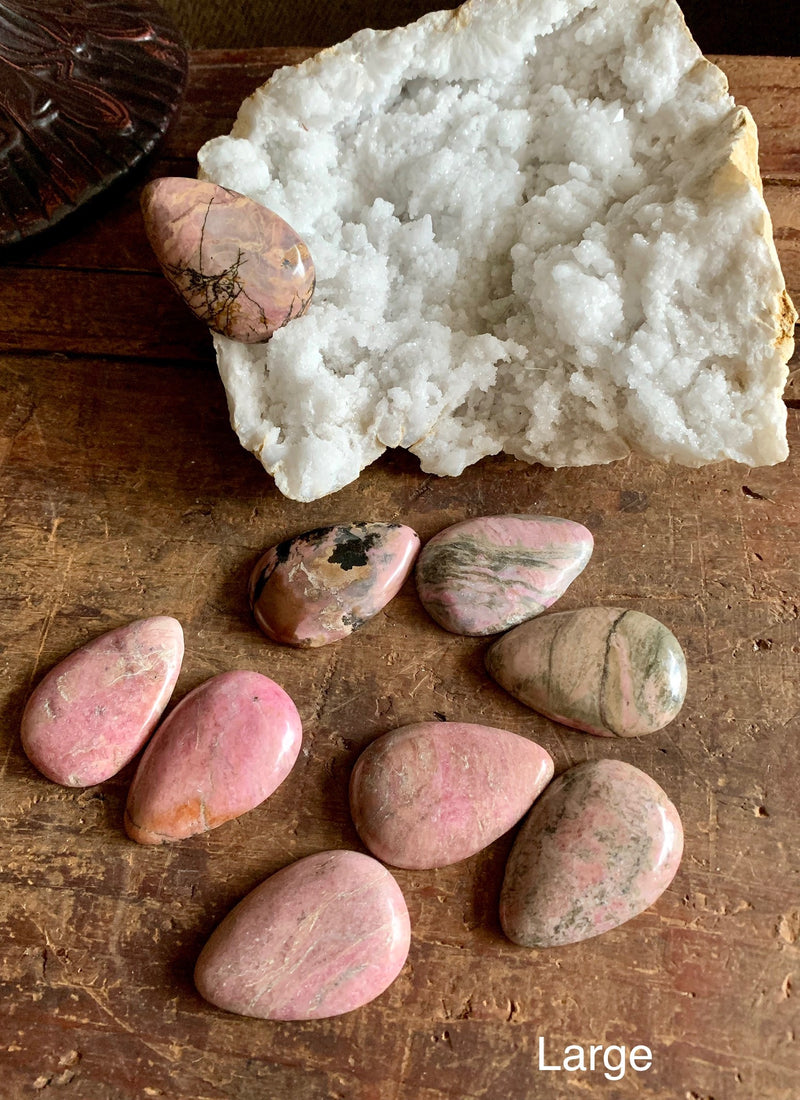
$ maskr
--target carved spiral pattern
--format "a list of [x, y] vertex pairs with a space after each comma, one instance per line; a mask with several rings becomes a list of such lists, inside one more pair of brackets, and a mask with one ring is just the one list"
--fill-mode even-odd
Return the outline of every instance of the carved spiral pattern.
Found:
[[10, 244], [47, 228], [111, 184], [150, 152], [162, 137], [179, 104], [186, 81], [187, 55], [178, 35], [155, 0], [0, 0], [0, 244]]

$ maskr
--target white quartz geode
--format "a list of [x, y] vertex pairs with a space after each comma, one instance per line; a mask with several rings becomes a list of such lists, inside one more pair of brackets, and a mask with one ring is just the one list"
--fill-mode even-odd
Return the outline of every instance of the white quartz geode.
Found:
[[503, 451], [526, 461], [558, 466], [608, 462], [632, 452], [693, 466], [728, 458], [752, 465], [776, 464], [787, 456], [783, 393], [795, 316], [779, 266], [758, 173], [755, 128], [750, 115], [731, 100], [724, 75], [700, 55], [673, 0], [474, 0], [453, 12], [437, 12], [394, 32], [363, 32], [295, 67], [283, 68], [243, 103], [231, 135], [212, 140], [198, 153], [201, 175], [273, 208], [309, 245], [317, 270], [317, 289], [310, 310], [258, 347], [214, 339], [234, 429], [290, 498], [311, 501], [345, 486], [388, 447], [406, 446], [429, 472], [454, 476], [483, 456]]

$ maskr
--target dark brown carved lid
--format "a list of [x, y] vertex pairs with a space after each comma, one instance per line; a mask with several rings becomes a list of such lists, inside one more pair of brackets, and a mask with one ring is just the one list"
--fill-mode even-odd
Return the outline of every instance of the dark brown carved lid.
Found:
[[127, 172], [156, 146], [180, 104], [186, 80], [187, 54], [176, 30], [155, 0], [0, 0], [0, 245], [11, 244], [51, 226]]

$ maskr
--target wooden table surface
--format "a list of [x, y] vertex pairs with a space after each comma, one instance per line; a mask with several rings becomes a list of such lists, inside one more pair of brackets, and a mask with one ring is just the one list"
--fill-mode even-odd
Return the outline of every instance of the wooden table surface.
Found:
[[[387, 454], [353, 485], [314, 505], [285, 501], [231, 432], [207, 332], [166, 288], [144, 239], [137, 206], [142, 177], [107, 197], [50, 239], [5, 257], [0, 314], [0, 551], [3, 565], [0, 700], [3, 740], [0, 786], [0, 1095], [10, 1100], [40, 1094], [95, 1100], [165, 1097], [169, 1100], [554, 1100], [591, 1095], [656, 1100], [793, 1100], [800, 1096], [800, 564], [800, 400], [787, 390], [791, 458], [776, 468], [748, 469], [728, 464], [691, 472], [630, 459], [607, 467], [554, 471], [500, 457], [483, 461], [456, 480], [426, 476], [406, 454]], [[223, 1014], [200, 1000], [190, 980], [198, 950], [221, 916], [256, 883], [295, 858], [328, 848], [362, 848], [349, 818], [345, 787], [358, 751], [390, 727], [442, 717], [505, 727], [539, 740], [555, 757], [557, 770], [603, 756], [628, 760], [654, 776], [680, 808], [686, 835], [685, 859], [671, 887], [648, 912], [600, 938], [560, 949], [526, 950], [504, 939], [497, 918], [498, 891], [511, 836], [461, 864], [438, 871], [397, 873], [412, 918], [412, 949], [402, 975], [378, 1001], [338, 1019], [306, 1023], [270, 1023]], [[513, 702], [482, 673], [484, 641], [445, 634], [422, 613], [412, 583], [377, 617], [341, 644], [305, 653], [267, 643], [250, 620], [245, 579], [263, 547], [313, 526], [347, 520], [404, 521], [426, 538], [462, 517], [497, 512], [538, 512], [572, 517], [593, 529], [595, 558], [558, 605], [565, 609], [603, 602], [645, 610], [667, 623], [685, 645], [691, 678], [685, 707], [672, 726], [648, 738], [611, 742], [564, 730]], [[98, 787], [74, 791], [48, 783], [28, 764], [17, 737], [21, 710], [32, 686], [62, 657], [97, 634], [140, 616], [177, 615], [186, 630], [186, 656], [174, 699], [217, 672], [250, 667], [274, 677], [296, 700], [304, 722], [304, 748], [293, 773], [266, 805], [210, 834], [157, 850], [137, 847], [122, 832], [122, 812], [132, 767]], [[738, 101], [749, 104], [760, 127], [765, 191], [790, 292], [800, 301], [800, 59], [722, 58]], [[205, 138], [228, 131], [237, 105], [276, 66], [308, 51], [196, 53], [183, 115], [148, 174], [194, 174], [194, 152]], [[602, 1072], [539, 1069], [539, 1038], [552, 1065], [568, 1044], [650, 1046], [654, 1066], [612, 1082]]]

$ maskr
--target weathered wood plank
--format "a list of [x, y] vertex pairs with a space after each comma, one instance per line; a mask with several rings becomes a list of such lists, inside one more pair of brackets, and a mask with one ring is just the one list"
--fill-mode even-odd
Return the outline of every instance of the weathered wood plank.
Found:
[[168, 289], [161, 273], [111, 272], [107, 269], [34, 268], [5, 269], [3, 283], [4, 308], [0, 325], [0, 345], [8, 352], [125, 356], [149, 359], [205, 361], [209, 359], [211, 344], [208, 328], [194, 318], [177, 296]]
[[[216, 376], [193, 366], [19, 358], [5, 362], [0, 477], [4, 573], [2, 723], [6, 742], [0, 815], [5, 832], [0, 923], [7, 944], [0, 980], [14, 1025], [9, 1078], [22, 1096], [41, 1076], [56, 1082], [69, 1069], [80, 1088], [94, 1096], [236, 1097], [254, 1095], [373, 1098], [389, 1083], [401, 1100], [485, 1095], [561, 1097], [556, 1082], [535, 1067], [536, 1042], [644, 1042], [655, 1049], [656, 1068], [642, 1082], [643, 1095], [673, 1100], [679, 1087], [717, 1096], [736, 1073], [763, 1097], [790, 1099], [794, 1076], [790, 1002], [781, 992], [797, 953], [790, 937], [800, 693], [797, 671], [797, 462], [753, 473], [731, 465], [686, 473], [633, 460], [593, 471], [529, 469], [507, 459], [488, 460], [456, 480], [429, 478], [403, 455], [387, 456], [355, 485], [312, 507], [282, 500], [232, 436]], [[568, 949], [533, 954], [505, 942], [498, 927], [496, 902], [508, 838], [466, 863], [436, 872], [399, 872], [416, 931], [409, 965], [380, 1002], [341, 1020], [302, 1025], [269, 1025], [232, 1019], [203, 1006], [191, 989], [191, 967], [202, 940], [230, 904], [286, 860], [327, 847], [359, 846], [347, 813], [345, 782], [359, 750], [385, 728], [438, 714], [511, 728], [541, 740], [555, 755], [559, 770], [581, 759], [617, 755], [646, 769], [678, 800], [687, 831], [687, 859], [673, 886], [653, 910], [604, 938]], [[266, 643], [251, 623], [244, 594], [247, 574], [261, 548], [288, 533], [362, 514], [410, 522], [424, 538], [461, 516], [487, 510], [562, 513], [586, 522], [596, 532], [596, 559], [563, 600], [563, 606], [620, 601], [664, 618], [685, 643], [692, 675], [687, 707], [672, 728], [632, 743], [605, 743], [562, 730], [520, 707], [484, 678], [483, 642], [446, 635], [425, 618], [410, 583], [386, 611], [340, 647], [301, 654]], [[163, 851], [135, 848], [120, 829], [128, 772], [92, 791], [64, 791], [39, 778], [21, 753], [15, 734], [24, 698], [35, 680], [71, 648], [111, 625], [157, 611], [177, 614], [187, 629], [187, 657], [175, 697], [225, 667], [255, 667], [277, 678], [298, 701], [306, 730], [301, 764], [268, 804], [239, 823]], [[791, 439], [800, 454], [800, 415], [790, 410]]]

